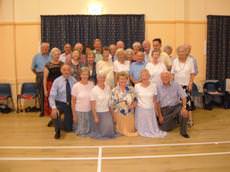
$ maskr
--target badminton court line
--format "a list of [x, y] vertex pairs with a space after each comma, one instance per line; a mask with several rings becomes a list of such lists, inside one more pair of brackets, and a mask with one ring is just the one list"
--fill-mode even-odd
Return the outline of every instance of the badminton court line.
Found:
[[210, 142], [202, 142], [184, 143], [172, 143], [154, 144], [134, 145], [114, 145], [96, 146], [0, 146], [0, 149], [95, 149], [104, 148], [102, 149], [109, 148], [135, 148], [152, 147], [161, 147], [178, 146], [187, 146], [204, 145], [211, 145], [226, 144], [230, 144], [230, 141], [214, 141]]
[[[208, 153], [198, 153], [180, 154], [175, 154], [161, 155], [157, 155], [139, 156], [125, 156], [105, 157], [101, 156], [101, 158], [97, 157], [56, 157], [0, 157], [0, 161], [70, 161], [74, 160], [79, 161], [84, 160], [82, 161], [91, 160], [100, 160], [98, 159], [105, 160], [119, 160], [138, 159], [152, 159], [167, 158], [186, 157], [190, 157], [209, 156], [228, 155], [230, 155], [230, 152], [212, 152]], [[101, 168], [101, 161], [99, 161], [98, 164], [100, 166], [99, 170]], [[102, 153], [102, 149], [101, 148], [101, 152], [98, 153]], [[101, 170], [97, 171], [100, 172], [100, 171]]]

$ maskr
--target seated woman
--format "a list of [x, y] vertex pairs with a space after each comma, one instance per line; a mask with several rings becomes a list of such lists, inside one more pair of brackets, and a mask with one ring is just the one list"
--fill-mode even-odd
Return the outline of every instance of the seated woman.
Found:
[[147, 69], [143, 69], [140, 74], [141, 79], [141, 83], [136, 84], [135, 87], [135, 91], [137, 98], [137, 106], [135, 110], [135, 124], [138, 134], [145, 137], [154, 137], [152, 138], [158, 137], [162, 137], [166, 136], [166, 132], [160, 130], [158, 126], [155, 110], [155, 102], [157, 93], [156, 89], [156, 85], [149, 80], [150, 79], [150, 75]]
[[113, 138], [115, 135], [113, 123], [113, 120], [110, 107], [111, 90], [110, 88], [107, 84], [106, 86], [105, 83], [106, 74], [100, 73], [97, 76], [97, 85], [92, 89], [91, 96], [91, 106], [94, 119], [95, 127], [95, 131], [92, 135], [92, 137], [99, 138]]
[[75, 84], [72, 89], [72, 103], [73, 123], [73, 128], [75, 133], [79, 135], [86, 136], [87, 136], [92, 132], [93, 128], [93, 120], [91, 111], [90, 98], [90, 94], [92, 89], [94, 85], [90, 80], [89, 82], [89, 69], [85, 67], [83, 67], [82, 69], [81, 67], [80, 79], [81, 77], [80, 81]]
[[[44, 74], [43, 83], [45, 99], [44, 100], [44, 115], [49, 116], [50, 116], [51, 112], [51, 107], [50, 107], [48, 99], [52, 85], [53, 81], [58, 77], [61, 76], [61, 67], [63, 64], [63, 62], [59, 61], [60, 56], [61, 52], [58, 48], [53, 48], [50, 53], [51, 55], [51, 61], [46, 64], [44, 68]], [[51, 123], [47, 124], [50, 125], [51, 125]]]
[[145, 68], [149, 71], [150, 75], [150, 78], [151, 82], [155, 83], [156, 85], [159, 81], [160, 83], [160, 75], [163, 71], [167, 71], [167, 69], [164, 63], [160, 61], [160, 51], [158, 50], [153, 50], [151, 54], [152, 58], [151, 61], [146, 64]]
[[116, 124], [116, 128], [117, 132], [123, 135], [128, 136], [137, 136], [137, 135], [134, 124], [134, 116], [135, 98], [134, 88], [130, 86], [127, 86], [128, 78], [128, 76], [126, 72], [120, 72], [118, 75], [117, 80], [118, 78], [118, 83], [116, 87], [112, 90], [112, 95], [111, 99], [113, 110], [115, 120]]

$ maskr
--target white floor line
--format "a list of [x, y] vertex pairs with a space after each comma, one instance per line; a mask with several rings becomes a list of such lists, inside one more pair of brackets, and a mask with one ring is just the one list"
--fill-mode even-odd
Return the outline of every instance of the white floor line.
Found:
[[[105, 157], [101, 157], [101, 160], [121, 160], [140, 159], [151, 159], [168, 158], [187, 157], [192, 157], [207, 156], [211, 156], [226, 155], [230, 155], [230, 152], [213, 152], [209, 153], [200, 153], [182, 154], [177, 154], [161, 155], [157, 155], [139, 156], [125, 156]], [[0, 157], [0, 161], [64, 161], [69, 161], [74, 160], [78, 161], [93, 160], [97, 160], [100, 158], [96, 157], [56, 157]], [[102, 171], [97, 171], [100, 172]]]
[[98, 150], [98, 161], [97, 168], [97, 172], [101, 172], [102, 170], [102, 147], [99, 147]]
[[104, 148], [135, 148], [152, 147], [161, 147], [178, 146], [187, 146], [204, 145], [211, 145], [226, 144], [230, 144], [230, 141], [214, 141], [210, 142], [202, 142], [184, 143], [172, 143], [164, 144], [166, 143], [158, 144], [153, 144], [135, 145], [114, 145], [96, 146], [0, 146], [0, 149], [99, 149], [99, 147]]
[[210, 153], [199, 153], [183, 154], [176, 154], [162, 155], [158, 155], [142, 156], [128, 156], [112, 157], [104, 157], [101, 159], [106, 160], [123, 160], [128, 159], [126, 160], [133, 159], [151, 159], [164, 158], [168, 158], [185, 157], [194, 157], [205, 156], [209, 156], [226, 155], [230, 155], [230, 152], [214, 152]]
[[98, 157], [0, 157], [0, 161], [69, 161], [74, 160], [81, 161], [94, 160], [98, 160]]

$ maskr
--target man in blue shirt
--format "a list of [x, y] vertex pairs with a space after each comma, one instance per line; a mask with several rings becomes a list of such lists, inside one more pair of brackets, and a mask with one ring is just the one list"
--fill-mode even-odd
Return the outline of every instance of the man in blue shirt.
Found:
[[71, 105], [71, 90], [76, 81], [74, 77], [71, 76], [71, 68], [68, 64], [64, 64], [61, 68], [61, 71], [62, 75], [54, 80], [50, 93], [49, 98], [49, 102], [50, 106], [52, 109], [51, 116], [53, 119], [55, 127], [55, 139], [59, 139], [60, 137], [61, 123], [60, 113], [64, 113], [64, 129], [67, 133], [68, 132], [72, 131], [72, 125], [73, 121]]
[[49, 55], [49, 43], [45, 42], [44, 42], [42, 43], [41, 44], [41, 48], [40, 53], [36, 54], [33, 58], [32, 65], [32, 70], [33, 72], [36, 76], [36, 81], [38, 90], [39, 98], [39, 102], [41, 111], [40, 116], [44, 116], [44, 98], [43, 81], [43, 73], [45, 64], [49, 62], [51, 59], [51, 57]]
[[140, 73], [142, 69], [144, 69], [146, 64], [144, 60], [144, 53], [140, 51], [138, 53], [137, 51], [136, 58], [136, 62], [133, 62], [130, 67], [130, 79], [131, 81], [134, 85], [140, 82]]
[[172, 130], [177, 127], [177, 123], [179, 119], [180, 129], [180, 133], [183, 137], [188, 138], [190, 137], [187, 133], [187, 129], [188, 113], [186, 109], [186, 94], [182, 88], [179, 84], [171, 80], [172, 77], [170, 72], [166, 71], [161, 73], [161, 79], [162, 83], [157, 84], [157, 93], [156, 110], [160, 125], [160, 129], [164, 131], [168, 131]]

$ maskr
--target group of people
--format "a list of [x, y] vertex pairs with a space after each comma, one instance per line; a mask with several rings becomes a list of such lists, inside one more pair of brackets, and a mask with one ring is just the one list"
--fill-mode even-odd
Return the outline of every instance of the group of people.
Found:
[[[198, 73], [196, 59], [190, 54], [191, 50], [191, 46], [187, 44], [181, 45], [176, 49], [177, 56], [173, 58], [171, 54], [173, 50], [171, 46], [166, 46], [161, 50], [161, 39], [157, 38], [152, 40], [152, 48], [150, 42], [145, 39], [142, 43], [134, 42], [131, 48], [125, 49], [125, 45], [123, 41], [119, 41], [104, 48], [100, 39], [95, 39], [93, 45], [94, 49], [86, 48], [80, 43], [76, 43], [73, 48], [69, 43], [64, 45], [64, 53], [61, 54], [61, 50], [57, 48], [53, 48], [49, 52], [49, 43], [45, 42], [41, 43], [41, 52], [34, 56], [32, 64], [32, 69], [36, 76], [36, 82], [38, 87], [40, 107], [41, 111], [40, 116], [50, 116], [52, 119], [48, 125], [54, 125], [55, 129], [55, 139], [61, 138], [61, 130], [68, 132], [73, 132], [81, 136], [87, 136], [100, 139], [113, 138], [119, 135], [131, 136], [158, 137], [165, 137], [168, 131], [175, 129], [179, 124], [180, 128], [180, 133], [183, 137], [188, 138], [187, 126], [193, 126], [192, 115], [192, 99], [191, 94], [194, 78]], [[61, 114], [65, 114], [63, 119]]]

